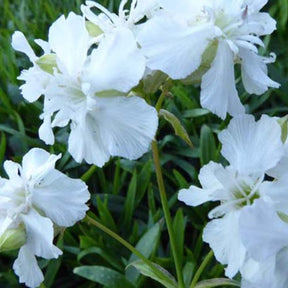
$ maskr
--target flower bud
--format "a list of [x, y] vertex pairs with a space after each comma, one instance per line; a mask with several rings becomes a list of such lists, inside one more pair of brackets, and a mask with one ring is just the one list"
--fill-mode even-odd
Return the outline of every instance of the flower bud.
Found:
[[26, 242], [26, 236], [25, 229], [23, 228], [18, 228], [16, 229], [9, 229], [7, 230], [1, 235], [0, 240], [0, 252], [12, 250], [17, 249], [24, 245]]

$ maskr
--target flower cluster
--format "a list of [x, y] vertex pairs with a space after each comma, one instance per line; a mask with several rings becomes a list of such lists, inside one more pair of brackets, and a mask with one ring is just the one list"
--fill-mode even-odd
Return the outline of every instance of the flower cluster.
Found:
[[[273, 33], [277, 23], [266, 13], [260, 11], [268, 0], [200, 0], [196, 1], [182, 0], [177, 2], [170, 0], [132, 0], [130, 10], [126, 9], [128, 0], [122, 0], [117, 14], [111, 12], [96, 2], [88, 1], [81, 6], [82, 16], [71, 12], [67, 17], [61, 16], [49, 27], [48, 40], [34, 40], [44, 52], [40, 57], [36, 55], [22, 32], [16, 31], [12, 37], [12, 45], [15, 50], [27, 54], [33, 66], [22, 71], [18, 79], [25, 81], [20, 88], [23, 96], [28, 102], [33, 102], [44, 96], [43, 112], [40, 116], [43, 122], [39, 129], [39, 136], [48, 146], [55, 143], [54, 127], [69, 127], [68, 150], [77, 163], [82, 161], [102, 167], [113, 155], [135, 160], [148, 151], [157, 131], [158, 117], [156, 109], [150, 105], [149, 94], [155, 92], [169, 78], [201, 86], [200, 103], [223, 120], [229, 114], [234, 117], [227, 128], [219, 134], [223, 156], [230, 163], [226, 167], [212, 161], [201, 169], [199, 177], [202, 188], [192, 186], [179, 192], [179, 199], [188, 205], [196, 206], [208, 201], [221, 201], [208, 215], [212, 219], [205, 228], [203, 238], [212, 248], [218, 261], [227, 266], [226, 275], [232, 279], [239, 271], [242, 276], [242, 288], [270, 287], [284, 288], [288, 286], [287, 270], [278, 268], [288, 261], [288, 242], [287, 227], [288, 203], [285, 193], [288, 186], [287, 157], [288, 142], [283, 137], [278, 119], [263, 115], [259, 121], [246, 114], [236, 88], [234, 66], [240, 64], [243, 86], [248, 93], [260, 95], [270, 87], [277, 89], [280, 85], [267, 76], [267, 64], [275, 61], [274, 53], [267, 57], [258, 55], [258, 46], [265, 47], [260, 37]], [[4, 165], [10, 180], [0, 178], [0, 242], [2, 251], [20, 247], [18, 256], [13, 267], [20, 280], [30, 287], [37, 287], [43, 280], [43, 275], [37, 263], [36, 256], [47, 259], [56, 258], [62, 253], [53, 243], [55, 228], [71, 226], [85, 215], [89, 194], [86, 186], [81, 180], [71, 179], [54, 168], [58, 156], [48, 154], [43, 150], [34, 148], [24, 156], [22, 166], [7, 160]]]

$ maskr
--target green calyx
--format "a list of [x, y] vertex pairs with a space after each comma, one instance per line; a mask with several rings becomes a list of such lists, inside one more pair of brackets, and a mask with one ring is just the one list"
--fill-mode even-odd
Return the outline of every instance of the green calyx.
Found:
[[14, 250], [19, 248], [25, 244], [26, 242], [26, 233], [24, 228], [19, 228], [15, 229], [9, 229], [7, 230], [1, 235], [0, 240], [0, 252]]
[[88, 32], [91, 37], [96, 37], [102, 34], [103, 34], [103, 32], [98, 25], [95, 24], [89, 21], [86, 21], [86, 28]]
[[57, 68], [56, 55], [57, 54], [45, 54], [36, 61], [36, 64], [44, 71], [50, 74], [53, 74], [54, 70], [54, 68]]
[[283, 143], [285, 143], [287, 139], [288, 133], [288, 115], [287, 115], [283, 117], [278, 119], [278, 124], [280, 125], [281, 129], [281, 139]]
[[216, 55], [218, 45], [218, 41], [216, 40], [215, 40], [207, 47], [202, 56], [202, 60], [200, 65], [199, 68], [186, 78], [181, 81], [186, 85], [197, 85], [201, 83], [202, 76], [209, 70], [214, 59]]

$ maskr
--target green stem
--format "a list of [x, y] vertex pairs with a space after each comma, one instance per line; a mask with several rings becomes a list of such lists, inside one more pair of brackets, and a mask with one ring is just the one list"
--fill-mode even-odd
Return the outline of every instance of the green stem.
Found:
[[82, 181], [87, 182], [97, 169], [97, 166], [93, 165], [82, 175], [81, 179]]
[[191, 283], [190, 288], [194, 288], [200, 277], [203, 271], [211, 259], [212, 259], [213, 255], [214, 255], [212, 249], [206, 256], [198, 269], [195, 274], [193, 278]]
[[171, 247], [175, 265], [179, 287], [180, 288], [185, 288], [180, 259], [179, 259], [176, 246], [176, 242], [173, 227], [172, 220], [169, 209], [166, 193], [162, 174], [157, 143], [155, 140], [152, 143], [152, 150], [155, 167], [157, 179], [162, 206], [163, 209], [170, 240]]
[[116, 240], [133, 253], [139, 258], [148, 266], [152, 269], [155, 274], [156, 275], [160, 278], [166, 278], [166, 275], [165, 275], [153, 265], [153, 263], [146, 258], [142, 253], [135, 248], [128, 242], [125, 240], [120, 236], [105, 226], [100, 223], [96, 220], [87, 215], [86, 216], [84, 220], [84, 221], [98, 228]]

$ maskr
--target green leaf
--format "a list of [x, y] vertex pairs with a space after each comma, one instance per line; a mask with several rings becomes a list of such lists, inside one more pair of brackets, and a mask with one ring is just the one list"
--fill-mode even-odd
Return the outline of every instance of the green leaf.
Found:
[[5, 154], [6, 150], [7, 143], [5, 133], [2, 132], [1, 134], [0, 149], [0, 162], [1, 164], [4, 159]]
[[188, 118], [195, 118], [207, 115], [207, 114], [212, 113], [209, 110], [201, 108], [196, 108], [194, 109], [186, 110], [183, 115], [183, 117]]
[[196, 266], [194, 262], [186, 262], [186, 264], [184, 266], [183, 270], [184, 282], [186, 287], [189, 287], [190, 282], [191, 284], [192, 279], [195, 269]]
[[200, 156], [201, 166], [203, 166], [212, 160], [215, 161], [217, 157], [217, 151], [214, 136], [212, 131], [211, 128], [206, 125], [203, 125], [201, 129], [200, 138]]
[[104, 204], [101, 200], [97, 195], [96, 199], [98, 212], [102, 223], [109, 228], [115, 232], [118, 232], [117, 227], [113, 218], [107, 206], [108, 200], [106, 196], [104, 202]]
[[[160, 238], [161, 227], [160, 223], [157, 223], [151, 227], [142, 237], [138, 242], [135, 248], [140, 252], [147, 258], [151, 257], [152, 254], [155, 250], [158, 244], [159, 236]], [[132, 269], [126, 271], [126, 276], [131, 282], [136, 283], [140, 275], [139, 273], [135, 273]], [[128, 263], [131, 263], [137, 260], [139, 258], [135, 255], [133, 253], [129, 259]]]
[[177, 283], [172, 275], [166, 270], [162, 267], [153, 262], [153, 264], [161, 273], [160, 275], [156, 275], [154, 271], [146, 264], [141, 260], [130, 263], [126, 268], [126, 269], [131, 266], [135, 267], [139, 272], [145, 276], [149, 277], [162, 284], [164, 287], [169, 288], [178, 288]]
[[136, 169], [133, 173], [133, 175], [129, 185], [125, 203], [124, 210], [124, 218], [122, 222], [124, 227], [130, 227], [133, 214], [133, 213], [135, 209], [135, 202], [137, 187], [137, 173]]
[[106, 267], [100, 266], [82, 266], [80, 267], [76, 267], [73, 271], [75, 274], [89, 280], [111, 288], [135, 288], [135, 286], [126, 279], [124, 275], [112, 269]]
[[237, 287], [240, 287], [241, 285], [240, 283], [234, 280], [229, 279], [225, 278], [215, 278], [213, 279], [205, 280], [201, 281], [196, 284], [195, 288], [205, 288], [216, 287], [225, 285]]
[[191, 147], [193, 147], [193, 145], [186, 130], [182, 125], [178, 118], [175, 115], [168, 111], [163, 109], [162, 108], [159, 112], [159, 115], [164, 117], [165, 120], [171, 124], [174, 130], [176, 135], [180, 137]]
[[178, 209], [175, 217], [173, 223], [174, 235], [177, 235], [176, 248], [178, 256], [179, 256], [180, 262], [182, 265], [183, 259], [184, 240], [185, 228], [185, 223], [182, 209]]
[[122, 263], [117, 255], [110, 254], [110, 253], [101, 248], [97, 247], [90, 247], [80, 252], [77, 256], [77, 261], [79, 261], [79, 262], [85, 257], [92, 254], [96, 254], [100, 256], [104, 259], [111, 265], [115, 268], [121, 270], [124, 268]]

